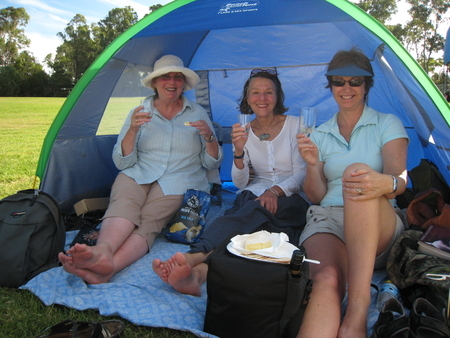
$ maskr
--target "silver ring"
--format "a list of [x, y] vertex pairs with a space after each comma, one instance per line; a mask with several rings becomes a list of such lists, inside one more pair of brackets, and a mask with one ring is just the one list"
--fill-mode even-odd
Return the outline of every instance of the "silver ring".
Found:
[[361, 188], [357, 188], [356, 191], [359, 195], [362, 195], [362, 189]]

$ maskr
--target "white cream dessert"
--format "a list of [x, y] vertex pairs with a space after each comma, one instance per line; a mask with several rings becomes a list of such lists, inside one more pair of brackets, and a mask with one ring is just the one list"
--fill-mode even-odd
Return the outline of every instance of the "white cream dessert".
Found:
[[257, 234], [259, 235], [252, 236], [246, 239], [245, 244], [245, 249], [251, 251], [252, 251], [269, 248], [272, 247], [272, 243], [265, 236], [261, 235]]

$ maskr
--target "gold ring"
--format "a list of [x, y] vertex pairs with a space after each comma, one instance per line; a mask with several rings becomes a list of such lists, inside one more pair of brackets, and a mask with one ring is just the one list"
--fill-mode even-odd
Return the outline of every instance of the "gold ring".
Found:
[[362, 189], [361, 188], [357, 188], [356, 190], [359, 195], [362, 195]]
[[138, 121], [136, 118], [135, 122], [137, 123]]

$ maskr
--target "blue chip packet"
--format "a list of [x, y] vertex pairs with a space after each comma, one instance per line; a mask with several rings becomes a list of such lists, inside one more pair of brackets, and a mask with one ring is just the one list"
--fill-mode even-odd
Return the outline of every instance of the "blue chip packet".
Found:
[[206, 220], [206, 216], [209, 210], [211, 202], [211, 195], [203, 191], [194, 189], [188, 189], [184, 196], [183, 203], [181, 208], [168, 225], [168, 229], [165, 235], [166, 239], [172, 242], [187, 244], [195, 243], [198, 242], [204, 230]]

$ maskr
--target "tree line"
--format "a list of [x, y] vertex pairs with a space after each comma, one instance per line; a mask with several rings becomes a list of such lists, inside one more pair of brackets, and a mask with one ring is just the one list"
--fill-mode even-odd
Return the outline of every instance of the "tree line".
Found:
[[[91, 64], [112, 41], [138, 21], [138, 14], [129, 6], [122, 8], [115, 8], [108, 12], [107, 16], [97, 23], [89, 24], [84, 16], [80, 14], [76, 14], [63, 31], [56, 33], [63, 43], [57, 47], [55, 55], [50, 54], [46, 56], [44, 63], [49, 70], [48, 74], [28, 49], [30, 41], [24, 33], [24, 28], [28, 23], [30, 17], [24, 8], [7, 7], [0, 10], [0, 96], [66, 96]], [[436, 70], [443, 68], [443, 58], [434, 58], [434, 55], [443, 55], [445, 39], [438, 33], [438, 29], [448, 21], [449, 2], [445, 0], [405, 0], [410, 6], [409, 12], [410, 19], [403, 24], [388, 25], [389, 20], [397, 11], [398, 0], [358, 0], [353, 2], [385, 26], [405, 47], [431, 77], [438, 86], [449, 79], [444, 80], [445, 74]], [[149, 6], [149, 13], [163, 6], [159, 5]]]

